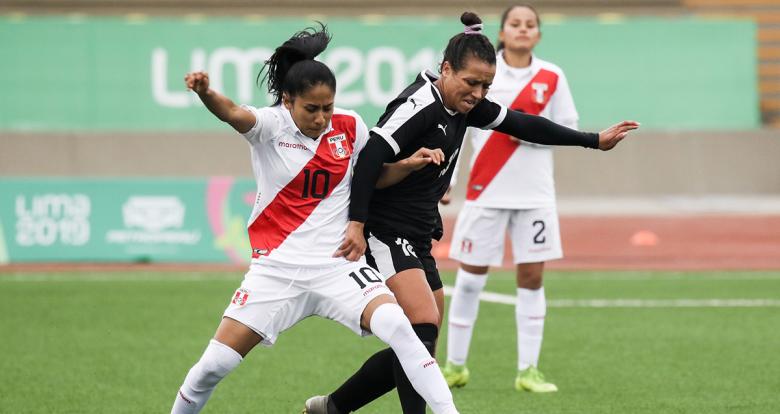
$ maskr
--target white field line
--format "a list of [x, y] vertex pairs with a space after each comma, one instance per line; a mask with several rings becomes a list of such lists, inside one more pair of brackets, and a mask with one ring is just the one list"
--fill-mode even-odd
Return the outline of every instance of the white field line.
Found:
[[[780, 299], [553, 299], [547, 301], [548, 307], [555, 308], [711, 308], [736, 308], [745, 307], [749, 308], [780, 307]], [[479, 297], [481, 301], [511, 305], [515, 305], [516, 297], [512, 295], [489, 292], [482, 292]], [[445, 295], [451, 296], [454, 287], [444, 286]]]
[[[199, 281], [242, 280], [244, 275], [242, 271], [231, 272], [227, 271], [196, 271], [192, 272], [176, 271], [168, 271], [163, 269], [147, 272], [128, 271], [90, 272], [78, 273], [74, 271], [67, 271], [64, 275], [56, 272], [28, 272], [22, 271], [10, 273], [0, 273], [0, 282], [72, 282], [151, 281]], [[548, 280], [564, 281], [573, 280], [580, 282], [595, 281], [655, 281], [659, 282], [672, 281], [692, 281], [697, 282], [720, 281], [735, 281], [780, 280], [780, 272], [751, 274], [750, 272], [738, 272], [733, 274], [705, 275], [693, 275], [685, 273], [671, 273], [655, 274], [640, 272], [633, 274], [612, 274], [608, 272], [596, 274], [559, 274], [547, 276]], [[514, 278], [514, 274], [509, 277]]]
[[225, 276], [206, 273], [177, 273], [179, 272], [168, 273], [162, 271], [158, 273], [142, 274], [123, 273], [67, 274], [31, 274], [19, 273], [4, 275], [0, 273], [0, 283], [5, 282], [143, 282], [152, 281], [156, 282], [177, 281], [234, 281], [239, 284], [243, 278], [243, 273], [237, 272], [235, 274], [225, 273]]
[[[713, 275], [706, 274], [710, 271], [692, 271], [700, 274], [691, 274], [691, 272], [678, 272], [680, 273], [662, 271], [660, 275], [658, 272], [639, 272], [626, 275], [624, 271], [617, 274], [608, 271], [598, 274], [572, 274], [560, 273], [545, 277], [550, 279], [561, 280], [593, 281], [597, 282], [604, 281], [743, 281], [766, 280], [780, 280], [780, 272], [766, 273], [737, 272]], [[514, 279], [514, 274], [509, 273], [509, 277]]]
[[[780, 299], [549, 299], [546, 304], [552, 308], [747, 308], [780, 307]], [[0, 275], [0, 283], [5, 282], [103, 282], [176, 281], [232, 281], [239, 285], [242, 278], [241, 274], [218, 276], [214, 274], [202, 273], [184, 273], [180, 274], [160, 272], [156, 274], [117, 274], [113, 273], [101, 274], [63, 275], [39, 274], [20, 274]], [[490, 292], [481, 292], [480, 299], [485, 302], [511, 305], [515, 305], [516, 297], [512, 295]], [[451, 296], [453, 286], [444, 286], [445, 295]], [[705, 282], [707, 277], [696, 278]]]

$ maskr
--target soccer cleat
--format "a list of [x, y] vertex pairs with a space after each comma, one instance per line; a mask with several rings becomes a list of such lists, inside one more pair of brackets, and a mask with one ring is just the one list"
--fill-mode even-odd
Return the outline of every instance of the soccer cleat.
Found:
[[447, 383], [450, 388], [457, 388], [462, 387], [466, 385], [469, 379], [469, 372], [468, 368], [464, 365], [457, 365], [447, 360], [446, 366], [442, 369], [442, 373]]
[[328, 396], [315, 396], [306, 400], [304, 409], [301, 414], [328, 414]]
[[557, 386], [551, 383], [545, 381], [543, 374], [535, 367], [532, 366], [526, 369], [518, 371], [515, 381], [515, 389], [518, 391], [526, 391], [539, 393], [554, 392], [558, 391]]

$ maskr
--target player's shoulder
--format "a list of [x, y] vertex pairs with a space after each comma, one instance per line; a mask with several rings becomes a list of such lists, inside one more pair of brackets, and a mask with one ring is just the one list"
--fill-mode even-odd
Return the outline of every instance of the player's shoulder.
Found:
[[436, 118], [429, 113], [438, 114], [442, 105], [437, 97], [437, 92], [433, 84], [437, 77], [429, 71], [424, 71], [419, 74], [414, 82], [408, 86], [395, 98], [388, 104], [384, 113], [377, 124], [377, 127], [383, 127], [388, 123], [395, 126], [402, 124], [412, 119], [423, 119]]
[[439, 76], [428, 70], [425, 70], [420, 73], [413, 84], [408, 89], [406, 101], [417, 105], [427, 106], [436, 102], [436, 91], [433, 83], [437, 80]]
[[354, 139], [357, 136], [362, 134], [367, 136], [367, 127], [361, 116], [356, 111], [335, 107], [331, 121], [332, 128], [346, 133]]
[[408, 86], [388, 105], [388, 109], [393, 110], [401, 106], [409, 107], [414, 113], [435, 103], [436, 99], [433, 84], [438, 77], [430, 71], [423, 71], [416, 77], [415, 81]]
[[346, 121], [351, 120], [354, 122], [363, 122], [362, 118], [356, 111], [337, 107], [335, 107], [333, 113], [333, 119], [337, 118]]
[[244, 104], [242, 107], [254, 113], [256, 117], [260, 120], [265, 124], [272, 122], [276, 122], [278, 126], [283, 124], [285, 119], [283, 111], [282, 105], [269, 106], [263, 107], [256, 107], [251, 105]]
[[280, 109], [280, 105], [269, 107], [257, 107], [246, 104], [240, 106], [250, 112], [255, 116], [255, 124], [250, 130], [243, 134], [250, 141], [257, 139], [261, 140], [271, 138], [276, 135], [279, 131], [283, 130], [285, 125], [285, 119], [283, 114]]
[[546, 60], [534, 56], [534, 65], [537, 65], [541, 69], [547, 70], [555, 73], [560, 76], [565, 74], [562, 68], [556, 64]]

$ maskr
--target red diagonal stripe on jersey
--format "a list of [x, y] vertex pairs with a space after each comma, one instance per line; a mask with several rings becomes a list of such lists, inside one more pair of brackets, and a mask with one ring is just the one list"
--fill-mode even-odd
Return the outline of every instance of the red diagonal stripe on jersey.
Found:
[[[466, 200], [476, 200], [495, 177], [511, 157], [519, 145], [519, 143], [512, 141], [507, 134], [493, 131], [479, 152], [470, 173], [466, 196]], [[550, 98], [557, 88], [558, 75], [551, 71], [541, 69], [519, 94], [509, 108], [522, 111], [529, 114], [536, 115], [540, 114], [549, 102]], [[540, 103], [538, 98], [542, 98]]]
[[[333, 115], [331, 122], [334, 130], [322, 137], [315, 154], [301, 170], [276, 196], [251, 224], [248, 229], [253, 258], [267, 255], [277, 248], [307, 219], [322, 200], [330, 196], [333, 190], [343, 179], [349, 167], [351, 157], [340, 159], [334, 157], [327, 138], [342, 134], [347, 136], [346, 145], [351, 154], [356, 137], [356, 123], [355, 118], [347, 115]], [[321, 190], [324, 183], [322, 178], [314, 179], [315, 171], [323, 170], [330, 174], [329, 183], [323, 198], [315, 198], [310, 195], [306, 198], [302, 197], [308, 169], [309, 186], [307, 190], [310, 194], [312, 190], [312, 185], [317, 184], [315, 191]]]

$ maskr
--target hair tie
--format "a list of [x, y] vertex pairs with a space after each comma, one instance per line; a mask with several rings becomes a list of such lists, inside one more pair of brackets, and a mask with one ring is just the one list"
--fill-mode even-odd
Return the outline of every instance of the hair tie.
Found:
[[483, 28], [483, 24], [479, 23], [480, 24], [475, 24], [467, 26], [465, 26], [464, 33], [464, 34], [468, 35], [481, 34], [482, 28]]

